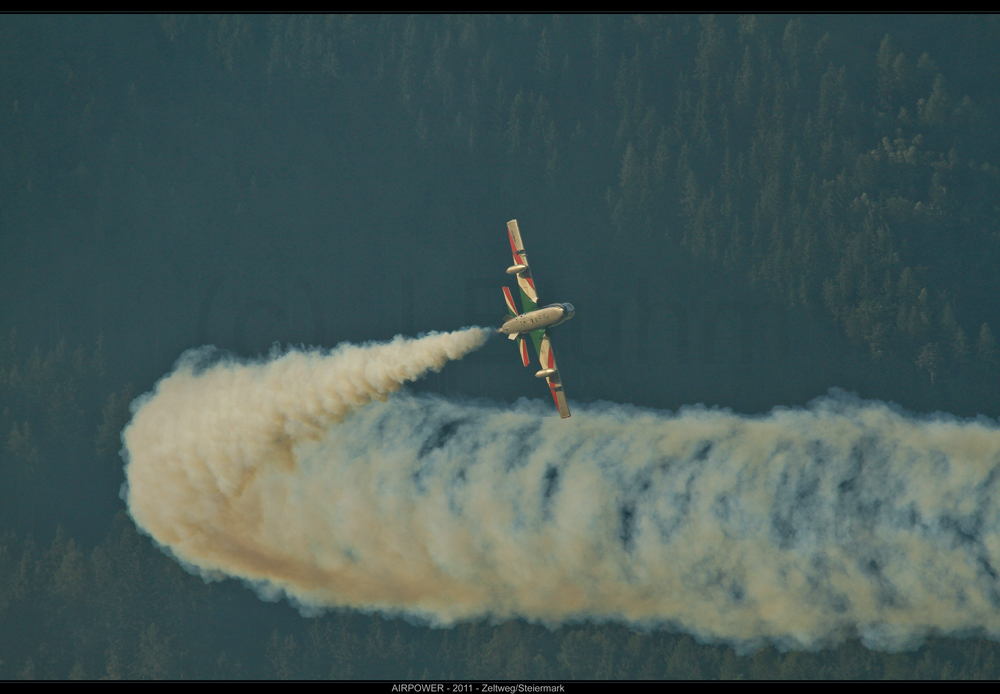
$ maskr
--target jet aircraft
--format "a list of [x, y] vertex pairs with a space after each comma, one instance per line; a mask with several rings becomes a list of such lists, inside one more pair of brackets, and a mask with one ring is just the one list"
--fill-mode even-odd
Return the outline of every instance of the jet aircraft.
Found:
[[523, 313], [518, 312], [509, 288], [504, 285], [503, 292], [509, 314], [497, 332], [508, 335], [509, 339], [518, 341], [522, 363], [526, 368], [530, 363], [525, 337], [530, 336], [538, 354], [541, 368], [534, 376], [545, 378], [561, 417], [568, 418], [570, 414], [551, 344], [548, 328], [569, 320], [576, 313], [573, 305], [568, 303], [552, 304], [538, 309], [538, 298], [516, 220], [511, 220], [507, 225], [514, 264], [505, 272], [516, 275], [521, 294]]

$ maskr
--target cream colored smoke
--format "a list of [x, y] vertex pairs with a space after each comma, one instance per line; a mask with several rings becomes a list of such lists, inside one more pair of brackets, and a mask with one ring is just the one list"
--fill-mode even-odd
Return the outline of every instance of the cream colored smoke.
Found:
[[749, 649], [768, 641], [788, 646], [817, 647], [859, 634], [872, 648], [905, 649], [932, 633], [1000, 635], [1000, 433], [995, 422], [915, 417], [886, 406], [837, 394], [815, 401], [806, 409], [780, 409], [760, 418], [695, 407], [669, 414], [610, 404], [575, 407], [571, 420], [556, 417], [549, 402], [497, 406], [398, 393], [383, 403], [365, 404], [482, 343], [482, 333], [474, 331], [360, 347], [343, 347], [328, 356], [293, 353], [255, 365], [220, 364], [200, 369], [192, 356], [140, 401], [125, 433], [129, 509], [138, 524], [189, 566], [254, 582], [271, 596], [283, 592], [300, 604], [319, 608], [339, 606], [409, 615], [445, 626], [465, 619], [521, 617], [550, 624], [579, 619], [616, 620], [648, 627], [668, 627]]
[[261, 363], [220, 362], [204, 368], [205, 350], [189, 351], [152, 392], [133, 402], [133, 418], [123, 432], [126, 456], [127, 506], [136, 523], [181, 560], [207, 574], [218, 573], [269, 582], [295, 595], [303, 591], [321, 591], [330, 582], [330, 570], [312, 545], [318, 538], [313, 523], [322, 522], [323, 500], [312, 497], [310, 478], [297, 459], [297, 447], [318, 439], [351, 411], [386, 396], [431, 370], [439, 372], [448, 361], [460, 358], [483, 344], [491, 331], [473, 327], [461, 331], [359, 346], [344, 344], [328, 354], [318, 351], [291, 351]]

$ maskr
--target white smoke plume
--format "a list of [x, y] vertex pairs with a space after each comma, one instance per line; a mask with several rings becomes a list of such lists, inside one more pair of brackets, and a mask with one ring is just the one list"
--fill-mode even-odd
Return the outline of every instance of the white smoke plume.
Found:
[[668, 627], [748, 649], [769, 641], [785, 647], [817, 648], [858, 634], [871, 648], [912, 648], [929, 634], [1000, 636], [1000, 430], [994, 421], [912, 416], [887, 405], [835, 393], [801, 409], [778, 409], [758, 418], [695, 406], [670, 414], [611, 404], [575, 407], [572, 419], [560, 420], [549, 403], [521, 402], [511, 407], [399, 393], [380, 404], [364, 405], [483, 343], [486, 331], [473, 330], [359, 347], [343, 346], [327, 355], [292, 352], [258, 364], [199, 366], [199, 355], [189, 356], [134, 406], [134, 418], [123, 434], [127, 451], [128, 507], [137, 524], [182, 561], [208, 574], [241, 577], [310, 607], [344, 607], [408, 615], [444, 626], [466, 619], [520, 617], [549, 624], [581, 619], [618, 620], [649, 628]]

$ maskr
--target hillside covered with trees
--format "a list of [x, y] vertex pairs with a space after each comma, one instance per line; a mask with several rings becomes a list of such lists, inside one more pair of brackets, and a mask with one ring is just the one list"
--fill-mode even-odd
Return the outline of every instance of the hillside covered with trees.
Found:
[[[0, 532], [0, 678], [995, 678], [1000, 676], [1000, 644], [981, 635], [935, 635], [912, 653], [873, 652], [851, 634], [820, 652], [783, 651], [769, 643], [747, 653], [664, 628], [636, 630], [620, 624], [469, 623], [445, 630], [353, 611], [304, 616], [288, 605], [267, 603], [234, 581], [207, 583], [181, 567], [137, 531], [118, 495], [123, 479], [119, 437], [134, 397], [148, 390], [183, 349], [211, 339], [247, 356], [274, 342], [364, 340], [431, 328], [432, 305], [451, 305], [462, 318], [487, 323], [502, 312], [498, 288], [481, 309], [478, 278], [507, 263], [502, 224], [512, 216], [537, 220], [530, 237], [559, 289], [610, 317], [608, 335], [652, 304], [669, 308], [602, 352], [586, 344], [587, 324], [565, 342], [566, 365], [582, 364], [569, 395], [674, 409], [679, 403], [660, 374], [682, 373], [722, 406], [750, 410], [797, 404], [838, 385], [921, 412], [1000, 416], [1000, 133], [1000, 17], [569, 16], [6, 17], [0, 21]], [[726, 343], [728, 308], [741, 300], [830, 336], [806, 361], [779, 355], [792, 338]], [[686, 310], [722, 321], [688, 346], [648, 336], [687, 336]], [[455, 371], [450, 391], [492, 390], [490, 376]], [[837, 363], [839, 381], [817, 385], [816, 362]], [[746, 390], [727, 401], [724, 385], [737, 380]], [[628, 381], [639, 363], [657, 378]]]

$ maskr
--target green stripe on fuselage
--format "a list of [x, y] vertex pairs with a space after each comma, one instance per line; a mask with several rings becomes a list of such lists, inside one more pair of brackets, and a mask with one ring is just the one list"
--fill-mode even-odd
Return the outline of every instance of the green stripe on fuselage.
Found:
[[[541, 355], [541, 342], [545, 333], [545, 329], [539, 329], [530, 332], [530, 334], [540, 361]], [[528, 297], [522, 288], [520, 292], [522, 300], [522, 313], [527, 313], [538, 309], [537, 304]], [[541, 368], [547, 368], [543, 364]]]

